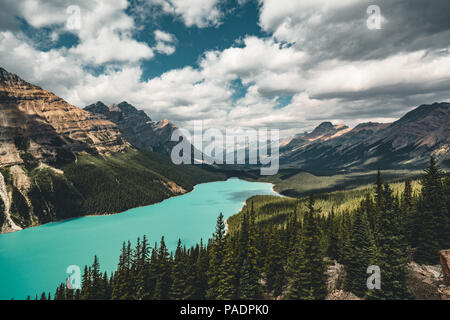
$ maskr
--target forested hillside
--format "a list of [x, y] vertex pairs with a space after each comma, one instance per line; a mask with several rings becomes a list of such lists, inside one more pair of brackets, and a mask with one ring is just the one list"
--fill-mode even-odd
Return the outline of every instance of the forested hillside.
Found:
[[[5, 180], [5, 188], [12, 198], [11, 205], [8, 212], [10, 217], [15, 224], [23, 228], [59, 220], [87, 215], [117, 213], [136, 207], [153, 204], [174, 196], [183, 194], [192, 190], [195, 184], [223, 179], [221, 175], [205, 170], [198, 166], [175, 166], [168, 159], [161, 155], [146, 151], [128, 150], [130, 151], [105, 156], [84, 154], [77, 156], [76, 161], [57, 169], [41, 164], [37, 166], [16, 166], [12, 168], [0, 168], [0, 172]], [[0, 210], [0, 227], [2, 222], [4, 210]]]
[[[407, 284], [407, 265], [410, 260], [425, 264], [438, 264], [439, 250], [450, 248], [450, 178], [440, 170], [433, 157], [419, 182], [405, 181], [403, 186], [383, 183], [383, 178], [380, 172], [373, 188], [347, 192], [340, 192], [304, 199], [261, 197], [252, 198], [240, 213], [228, 220], [228, 233], [221, 214], [218, 219], [216, 230], [211, 240], [188, 249], [179, 244], [175, 253], [169, 253], [163, 238], [159, 245], [150, 246], [146, 238], [139, 239], [134, 249], [130, 242], [124, 243], [117, 270], [113, 275], [101, 274], [100, 263], [96, 257], [92, 266], [85, 266], [81, 290], [70, 290], [64, 284], [59, 287], [54, 295], [43, 293], [40, 299], [162, 299], [324, 299], [327, 294], [325, 269], [336, 260], [346, 268], [345, 290], [361, 298], [374, 299], [410, 299], [415, 298]], [[382, 290], [366, 290], [367, 268], [370, 264], [381, 268]]]

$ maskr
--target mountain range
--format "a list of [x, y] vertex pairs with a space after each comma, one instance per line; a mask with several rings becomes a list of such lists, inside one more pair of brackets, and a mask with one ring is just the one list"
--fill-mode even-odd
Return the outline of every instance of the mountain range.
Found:
[[352, 129], [344, 125], [334, 125], [329, 122], [322, 123], [310, 133], [300, 134], [281, 141], [280, 148], [280, 162], [283, 167], [296, 168], [318, 172], [357, 171], [379, 169], [404, 169], [423, 168], [431, 155], [435, 155], [444, 165], [448, 166], [450, 151], [450, 103], [436, 103], [429, 105], [423, 105], [410, 112], [394, 123], [362, 123]]
[[[0, 232], [10, 232], [52, 221], [94, 214], [117, 213], [134, 207], [152, 204], [173, 196], [188, 192], [198, 183], [224, 179], [228, 173], [220, 168], [207, 166], [175, 166], [168, 157], [175, 143], [170, 138], [176, 126], [168, 120], [154, 121], [143, 111], [126, 102], [107, 106], [100, 101], [80, 109], [68, 103], [54, 94], [27, 82], [0, 67]], [[331, 174], [342, 172], [378, 169], [423, 168], [430, 155], [435, 154], [444, 166], [448, 166], [450, 152], [449, 103], [436, 103], [419, 107], [392, 124], [364, 123], [352, 128], [325, 122], [309, 133], [305, 132], [281, 141], [280, 160], [282, 168], [291, 168]], [[231, 172], [238, 175], [241, 167]]]
[[100, 103], [87, 107], [91, 112], [79, 109], [53, 94], [18, 77], [0, 67], [0, 232], [10, 232], [52, 221], [92, 214], [117, 213], [134, 207], [152, 204], [173, 196], [188, 192], [198, 183], [221, 179], [222, 175], [205, 170], [200, 166], [174, 166], [167, 156], [170, 150], [170, 137], [175, 126], [168, 121], [152, 122], [146, 114], [125, 103], [108, 107]]
[[172, 123], [166, 119], [158, 122], [152, 121], [150, 117], [143, 111], [138, 109], [126, 102], [107, 106], [100, 101], [84, 108], [84, 110], [116, 124], [123, 136], [128, 141], [134, 146], [138, 148], [161, 153], [165, 155], [170, 156], [172, 149], [176, 142], [171, 141], [172, 133], [178, 128]]

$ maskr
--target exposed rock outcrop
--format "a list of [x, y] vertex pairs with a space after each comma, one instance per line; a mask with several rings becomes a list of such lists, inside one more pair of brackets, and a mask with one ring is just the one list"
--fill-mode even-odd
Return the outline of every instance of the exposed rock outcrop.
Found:
[[280, 156], [280, 162], [282, 166], [293, 167], [316, 171], [358, 170], [377, 169], [381, 167], [385, 169], [414, 168], [421, 168], [429, 160], [429, 156], [433, 154], [442, 162], [450, 160], [450, 129], [448, 125], [450, 121], [450, 103], [437, 103], [430, 105], [423, 105], [408, 113], [396, 122], [387, 124], [371, 123], [361, 124], [352, 129], [342, 126], [336, 126], [327, 121], [319, 125], [312, 133], [301, 134], [285, 140], [281, 143]]
[[14, 222], [11, 218], [10, 214], [11, 202], [10, 196], [8, 192], [5, 180], [3, 175], [0, 171], [0, 200], [3, 204], [0, 208], [3, 207], [3, 212], [0, 212], [0, 233], [5, 233], [17, 231], [22, 229], [14, 223]]
[[[136, 137], [148, 137], [142, 141], [151, 143], [153, 138], [161, 146], [166, 147], [165, 139], [170, 139], [173, 127], [169, 121], [153, 122], [142, 111], [138, 111], [131, 105], [124, 103], [101, 110], [102, 106], [93, 113], [76, 108], [55, 95], [25, 81], [1, 68], [0, 69], [0, 233], [11, 232], [45, 223], [92, 214], [111, 214], [140, 206], [154, 204], [170, 197], [182, 194], [192, 189], [195, 184], [208, 181], [209, 174], [205, 176], [199, 171], [189, 174], [163, 157], [134, 149], [121, 132], [118, 126], [99, 113], [106, 111], [117, 117], [115, 121], [125, 125], [124, 131], [136, 132]], [[147, 129], [151, 133], [150, 138], [144, 133]]]
[[443, 275], [441, 266], [437, 265], [436, 266], [420, 265], [414, 262], [410, 262], [408, 266], [409, 271], [408, 282], [408, 286], [412, 292], [415, 297], [420, 300], [433, 300], [448, 299], [449, 287], [445, 286], [443, 279]]
[[334, 261], [334, 265], [329, 266], [327, 270], [327, 288], [328, 294], [325, 300], [363, 300], [352, 293], [343, 291], [343, 286], [345, 275], [345, 271], [344, 266]]
[[71, 105], [55, 95], [23, 80], [16, 75], [9, 73], [0, 67], [0, 167], [11, 166], [33, 161], [41, 161], [54, 164], [74, 161], [74, 152], [107, 153], [122, 151], [130, 146], [122, 137], [116, 125], [111, 122]]
[[161, 153], [169, 156], [173, 147], [177, 143], [171, 141], [172, 133], [178, 128], [167, 120], [156, 122], [152, 121], [150, 117], [143, 111], [138, 109], [126, 102], [107, 106], [101, 101], [83, 108], [93, 114], [99, 115], [108, 120], [116, 124], [125, 138], [133, 145], [138, 148]]
[[442, 250], [440, 253], [440, 261], [442, 269], [444, 283], [448, 286], [450, 286], [450, 250]]

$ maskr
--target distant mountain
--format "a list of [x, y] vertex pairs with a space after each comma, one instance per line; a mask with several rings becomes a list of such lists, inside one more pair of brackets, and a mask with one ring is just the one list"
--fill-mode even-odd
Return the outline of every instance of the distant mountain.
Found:
[[363, 123], [350, 130], [347, 126], [335, 126], [328, 122], [323, 123], [311, 133], [302, 134], [285, 140], [281, 145], [280, 163], [285, 167], [293, 167], [307, 170], [328, 172], [379, 169], [421, 168], [432, 154], [437, 156], [442, 162], [446, 163], [450, 156], [450, 103], [436, 103], [431, 105], [423, 105], [407, 114], [399, 120], [391, 124], [371, 123]]
[[321, 142], [329, 140], [335, 138], [344, 134], [350, 131], [349, 127], [342, 125], [334, 125], [330, 122], [323, 122], [310, 133], [299, 134], [293, 137], [283, 140], [280, 145], [283, 150], [287, 151], [298, 148], [317, 142]]
[[178, 128], [167, 119], [157, 122], [152, 121], [150, 117], [143, 111], [136, 108], [132, 105], [126, 102], [107, 106], [101, 101], [83, 108], [84, 110], [99, 116], [116, 124], [123, 135], [133, 146], [142, 149], [161, 153], [170, 156], [173, 147], [176, 143], [171, 141], [172, 133]]
[[167, 153], [167, 140], [174, 128], [168, 121], [152, 122], [144, 113], [125, 103], [109, 107], [97, 104], [93, 113], [79, 109], [53, 94], [27, 82], [0, 67], [0, 233], [14, 231], [48, 222], [91, 214], [117, 213], [135, 207], [152, 204], [173, 196], [185, 193], [198, 183], [220, 179], [220, 175], [192, 166], [174, 166], [168, 158], [152, 152], [134, 149], [133, 145], [141, 146], [145, 149]]

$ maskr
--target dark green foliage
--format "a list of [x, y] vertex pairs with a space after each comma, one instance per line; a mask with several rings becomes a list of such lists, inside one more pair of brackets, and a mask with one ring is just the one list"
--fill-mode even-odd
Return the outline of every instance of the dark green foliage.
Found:
[[172, 269], [171, 271], [172, 260], [169, 256], [169, 253], [165, 244], [164, 236], [162, 237], [157, 257], [158, 271], [156, 279], [155, 293], [153, 298], [156, 300], [169, 300], [169, 291], [171, 287], [172, 283], [171, 275]]
[[303, 226], [299, 241], [293, 253], [290, 275], [291, 275], [291, 286], [287, 295], [287, 299], [324, 299], [326, 295], [326, 281], [325, 272], [324, 253], [320, 245], [321, 241], [321, 231], [319, 228], [319, 218], [314, 208], [314, 200], [311, 195], [308, 205], [309, 212], [305, 214], [303, 221]]
[[429, 166], [426, 170], [421, 182], [422, 186], [422, 191], [419, 203], [419, 218], [417, 222], [417, 236], [418, 244], [417, 251], [415, 256], [418, 262], [430, 264], [437, 264], [439, 261], [439, 250], [450, 248], [450, 233], [449, 220], [447, 191], [445, 189], [446, 185], [443, 178], [443, 174], [434, 157], [432, 157]]
[[175, 256], [173, 261], [172, 276], [171, 282], [172, 282], [170, 290], [170, 300], [181, 300], [185, 297], [186, 281], [186, 275], [187, 277], [186, 270], [186, 256], [181, 245], [181, 240], [179, 240], [175, 253]]
[[[117, 270], [110, 278], [101, 274], [98, 259], [84, 271], [81, 291], [68, 290], [63, 284], [57, 288], [54, 298], [63, 300], [92, 299], [242, 299], [246, 300], [279, 298], [296, 300], [324, 299], [326, 295], [326, 257], [345, 265], [346, 275], [343, 288], [365, 299], [408, 299], [412, 297], [407, 287], [409, 249], [417, 248], [416, 257], [435, 261], [437, 251], [445, 245], [449, 227], [444, 222], [448, 219], [449, 197], [449, 177], [444, 177], [432, 160], [422, 181], [423, 188], [415, 194], [410, 181], [406, 181], [404, 192], [395, 195], [389, 185], [383, 184], [380, 172], [373, 193], [357, 194], [358, 204], [339, 211], [330, 206], [330, 212], [323, 212], [313, 198], [297, 200], [264, 196], [251, 198], [240, 213], [227, 220], [228, 231], [222, 214], [218, 217], [216, 231], [206, 247], [201, 243], [187, 250], [180, 241], [173, 255], [167, 251], [164, 239], [150, 248], [145, 237], [138, 241], [134, 250], [129, 242], [123, 245]], [[381, 290], [367, 290], [367, 268], [373, 264], [381, 268]], [[332, 202], [337, 205], [341, 200], [354, 201], [338, 193], [338, 200]], [[334, 195], [322, 195], [317, 201], [322, 204], [323, 199], [330, 199]]]
[[36, 215], [40, 223], [44, 223], [81, 216], [83, 212], [83, 197], [70, 182], [66, 177], [54, 172], [50, 169], [34, 170], [31, 175], [32, 184], [28, 194], [30, 200], [32, 204], [34, 216]]
[[14, 222], [20, 225], [27, 225], [31, 224], [30, 209], [27, 204], [26, 200], [20, 191], [14, 186], [12, 186], [12, 200], [11, 204], [10, 213]]
[[272, 227], [269, 232], [268, 241], [268, 246], [265, 259], [264, 270], [265, 277], [266, 283], [266, 288], [267, 292], [272, 293], [273, 297], [277, 297], [281, 295], [283, 291], [283, 288], [286, 282], [286, 277], [284, 267], [283, 251], [279, 235]]
[[381, 195], [377, 200], [377, 205], [381, 210], [381, 215], [378, 223], [379, 227], [377, 235], [377, 252], [374, 262], [381, 270], [381, 290], [371, 290], [368, 294], [369, 298], [376, 299], [385, 299], [389, 300], [404, 299], [410, 298], [411, 296], [407, 288], [407, 268], [406, 239], [402, 233], [401, 220], [401, 212], [399, 206], [398, 199], [394, 198], [389, 185], [385, 185]]
[[243, 219], [242, 227], [239, 234], [238, 250], [239, 256], [239, 272], [240, 280], [239, 278], [238, 298], [245, 300], [254, 300], [261, 299], [263, 295], [263, 289], [260, 282], [261, 276], [261, 271], [259, 268], [259, 264], [260, 252], [257, 247], [256, 239], [258, 238], [254, 215], [254, 209], [252, 204], [251, 211], [246, 214], [244, 214]]
[[368, 277], [366, 271], [369, 266], [373, 265], [376, 250], [375, 243], [370, 225], [368, 220], [366, 211], [362, 208], [361, 208], [356, 211], [352, 228], [349, 252], [349, 258], [346, 265], [346, 274], [344, 287], [346, 291], [351, 292], [360, 297], [364, 297], [367, 290], [366, 281]]
[[[108, 214], [125, 211], [132, 208], [156, 203], [175, 195], [179, 194], [180, 190], [173, 190], [171, 186], [178, 186], [187, 191], [192, 190], [195, 184], [222, 179], [222, 175], [209, 171], [197, 166], [175, 166], [166, 158], [151, 152], [131, 150], [106, 157], [90, 155], [78, 155], [76, 161], [65, 161], [60, 172], [41, 164], [26, 151], [21, 151], [20, 155], [24, 161], [24, 168], [31, 181], [31, 187], [26, 194], [22, 194], [17, 190], [13, 190], [12, 212], [12, 219], [19, 225], [24, 227], [92, 214]], [[1, 171], [7, 185], [14, 189], [12, 179], [8, 169], [2, 168]], [[17, 143], [24, 147], [24, 142], [19, 139]], [[25, 198], [31, 201], [30, 207]], [[1, 214], [0, 219], [5, 219]]]
[[222, 212], [217, 219], [216, 231], [212, 239], [211, 250], [209, 262], [208, 279], [209, 277], [208, 283], [207, 298], [211, 300], [217, 298], [219, 294], [219, 288], [221, 279], [223, 276], [223, 261], [224, 257], [225, 231], [225, 227]]
[[119, 212], [135, 207], [156, 203], [176, 194], [167, 189], [167, 182], [172, 181], [187, 190], [191, 190], [195, 184], [209, 181], [218, 177], [200, 168], [176, 166], [170, 163], [170, 160], [155, 154], [143, 151], [137, 152], [130, 151], [124, 154], [118, 154], [105, 158], [98, 158], [90, 156], [78, 159], [77, 163], [66, 166], [64, 170], [67, 177], [84, 198], [84, 211], [88, 214], [99, 214]]
[[225, 241], [224, 256], [220, 271], [221, 273], [218, 281], [217, 296], [216, 298], [219, 300], [230, 300], [237, 299], [238, 295], [238, 291], [239, 285], [238, 281], [239, 279], [239, 260], [234, 248], [233, 240], [230, 236], [226, 236]]

